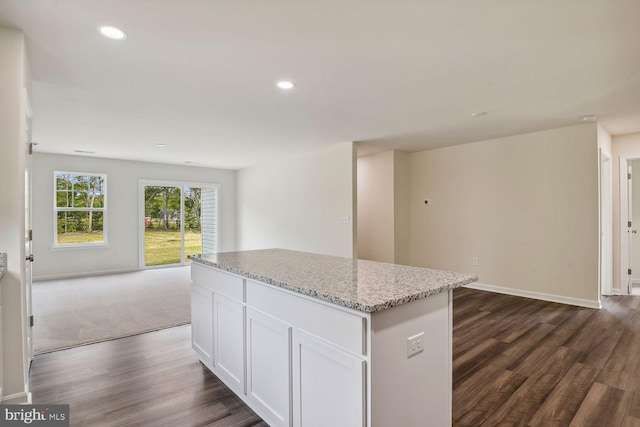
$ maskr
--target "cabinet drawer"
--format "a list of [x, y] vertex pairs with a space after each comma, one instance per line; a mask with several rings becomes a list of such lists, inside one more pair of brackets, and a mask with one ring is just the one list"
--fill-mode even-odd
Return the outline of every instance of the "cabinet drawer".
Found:
[[245, 280], [238, 276], [218, 270], [214, 268], [192, 263], [191, 270], [191, 280], [196, 283], [211, 290], [241, 302], [245, 302]]
[[366, 354], [366, 336], [367, 319], [366, 315], [360, 315], [326, 305], [321, 302], [316, 302], [283, 289], [269, 285], [247, 280], [247, 305], [260, 310], [293, 325], [300, 329], [325, 339], [339, 346], [358, 354]]

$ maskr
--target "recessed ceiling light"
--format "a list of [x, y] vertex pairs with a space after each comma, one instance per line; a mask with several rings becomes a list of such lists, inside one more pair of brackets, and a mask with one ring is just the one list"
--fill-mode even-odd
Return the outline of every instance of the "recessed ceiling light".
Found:
[[122, 40], [127, 38], [127, 33], [120, 29], [112, 26], [102, 26], [98, 28], [98, 30], [102, 36], [116, 40]]
[[291, 89], [295, 87], [295, 85], [293, 82], [289, 81], [279, 81], [277, 84], [278, 87], [282, 89]]
[[158, 147], [165, 147], [166, 145], [167, 144], [159, 143], [155, 145]]
[[474, 112], [470, 115], [473, 117], [479, 117], [483, 116], [487, 114], [488, 113], [484, 111], [480, 111], [478, 112]]
[[590, 114], [592, 115], [584, 115], [580, 116], [580, 120], [583, 122], [592, 122], [596, 121], [596, 115]]

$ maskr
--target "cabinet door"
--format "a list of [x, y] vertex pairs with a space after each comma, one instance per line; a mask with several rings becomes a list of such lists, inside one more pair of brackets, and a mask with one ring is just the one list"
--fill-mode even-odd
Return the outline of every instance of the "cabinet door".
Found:
[[366, 396], [365, 391], [365, 361], [303, 331], [297, 330], [294, 351], [294, 391], [294, 424], [304, 427], [349, 426], [363, 427], [365, 421]]
[[291, 367], [291, 339], [292, 329], [290, 325], [274, 317], [248, 307], [247, 312], [247, 395], [251, 405], [271, 427], [291, 425], [292, 392]]
[[213, 341], [212, 332], [212, 323], [213, 295], [212, 291], [197, 284], [193, 283], [191, 290], [191, 320], [192, 348], [196, 351], [202, 361], [210, 370], [212, 365], [212, 345]]
[[213, 301], [214, 306], [213, 331], [214, 342], [213, 360], [214, 372], [234, 391], [239, 394], [245, 394], [244, 383], [245, 373], [244, 369], [245, 363], [244, 352], [245, 332], [244, 319], [244, 304], [236, 301], [214, 292]]

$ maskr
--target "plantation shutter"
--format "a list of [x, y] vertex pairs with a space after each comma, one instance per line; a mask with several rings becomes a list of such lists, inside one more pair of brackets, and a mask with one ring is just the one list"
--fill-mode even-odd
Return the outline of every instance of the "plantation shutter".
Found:
[[217, 188], [202, 188], [201, 195], [202, 198], [201, 203], [202, 210], [201, 211], [202, 224], [201, 228], [202, 232], [202, 253], [213, 253], [217, 251]]

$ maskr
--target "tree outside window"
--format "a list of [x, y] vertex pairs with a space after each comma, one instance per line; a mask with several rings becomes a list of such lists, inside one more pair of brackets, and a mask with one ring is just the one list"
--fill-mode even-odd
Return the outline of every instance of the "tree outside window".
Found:
[[55, 171], [55, 208], [56, 232], [55, 245], [72, 245], [101, 244], [106, 243], [106, 175], [86, 173], [64, 172]]

